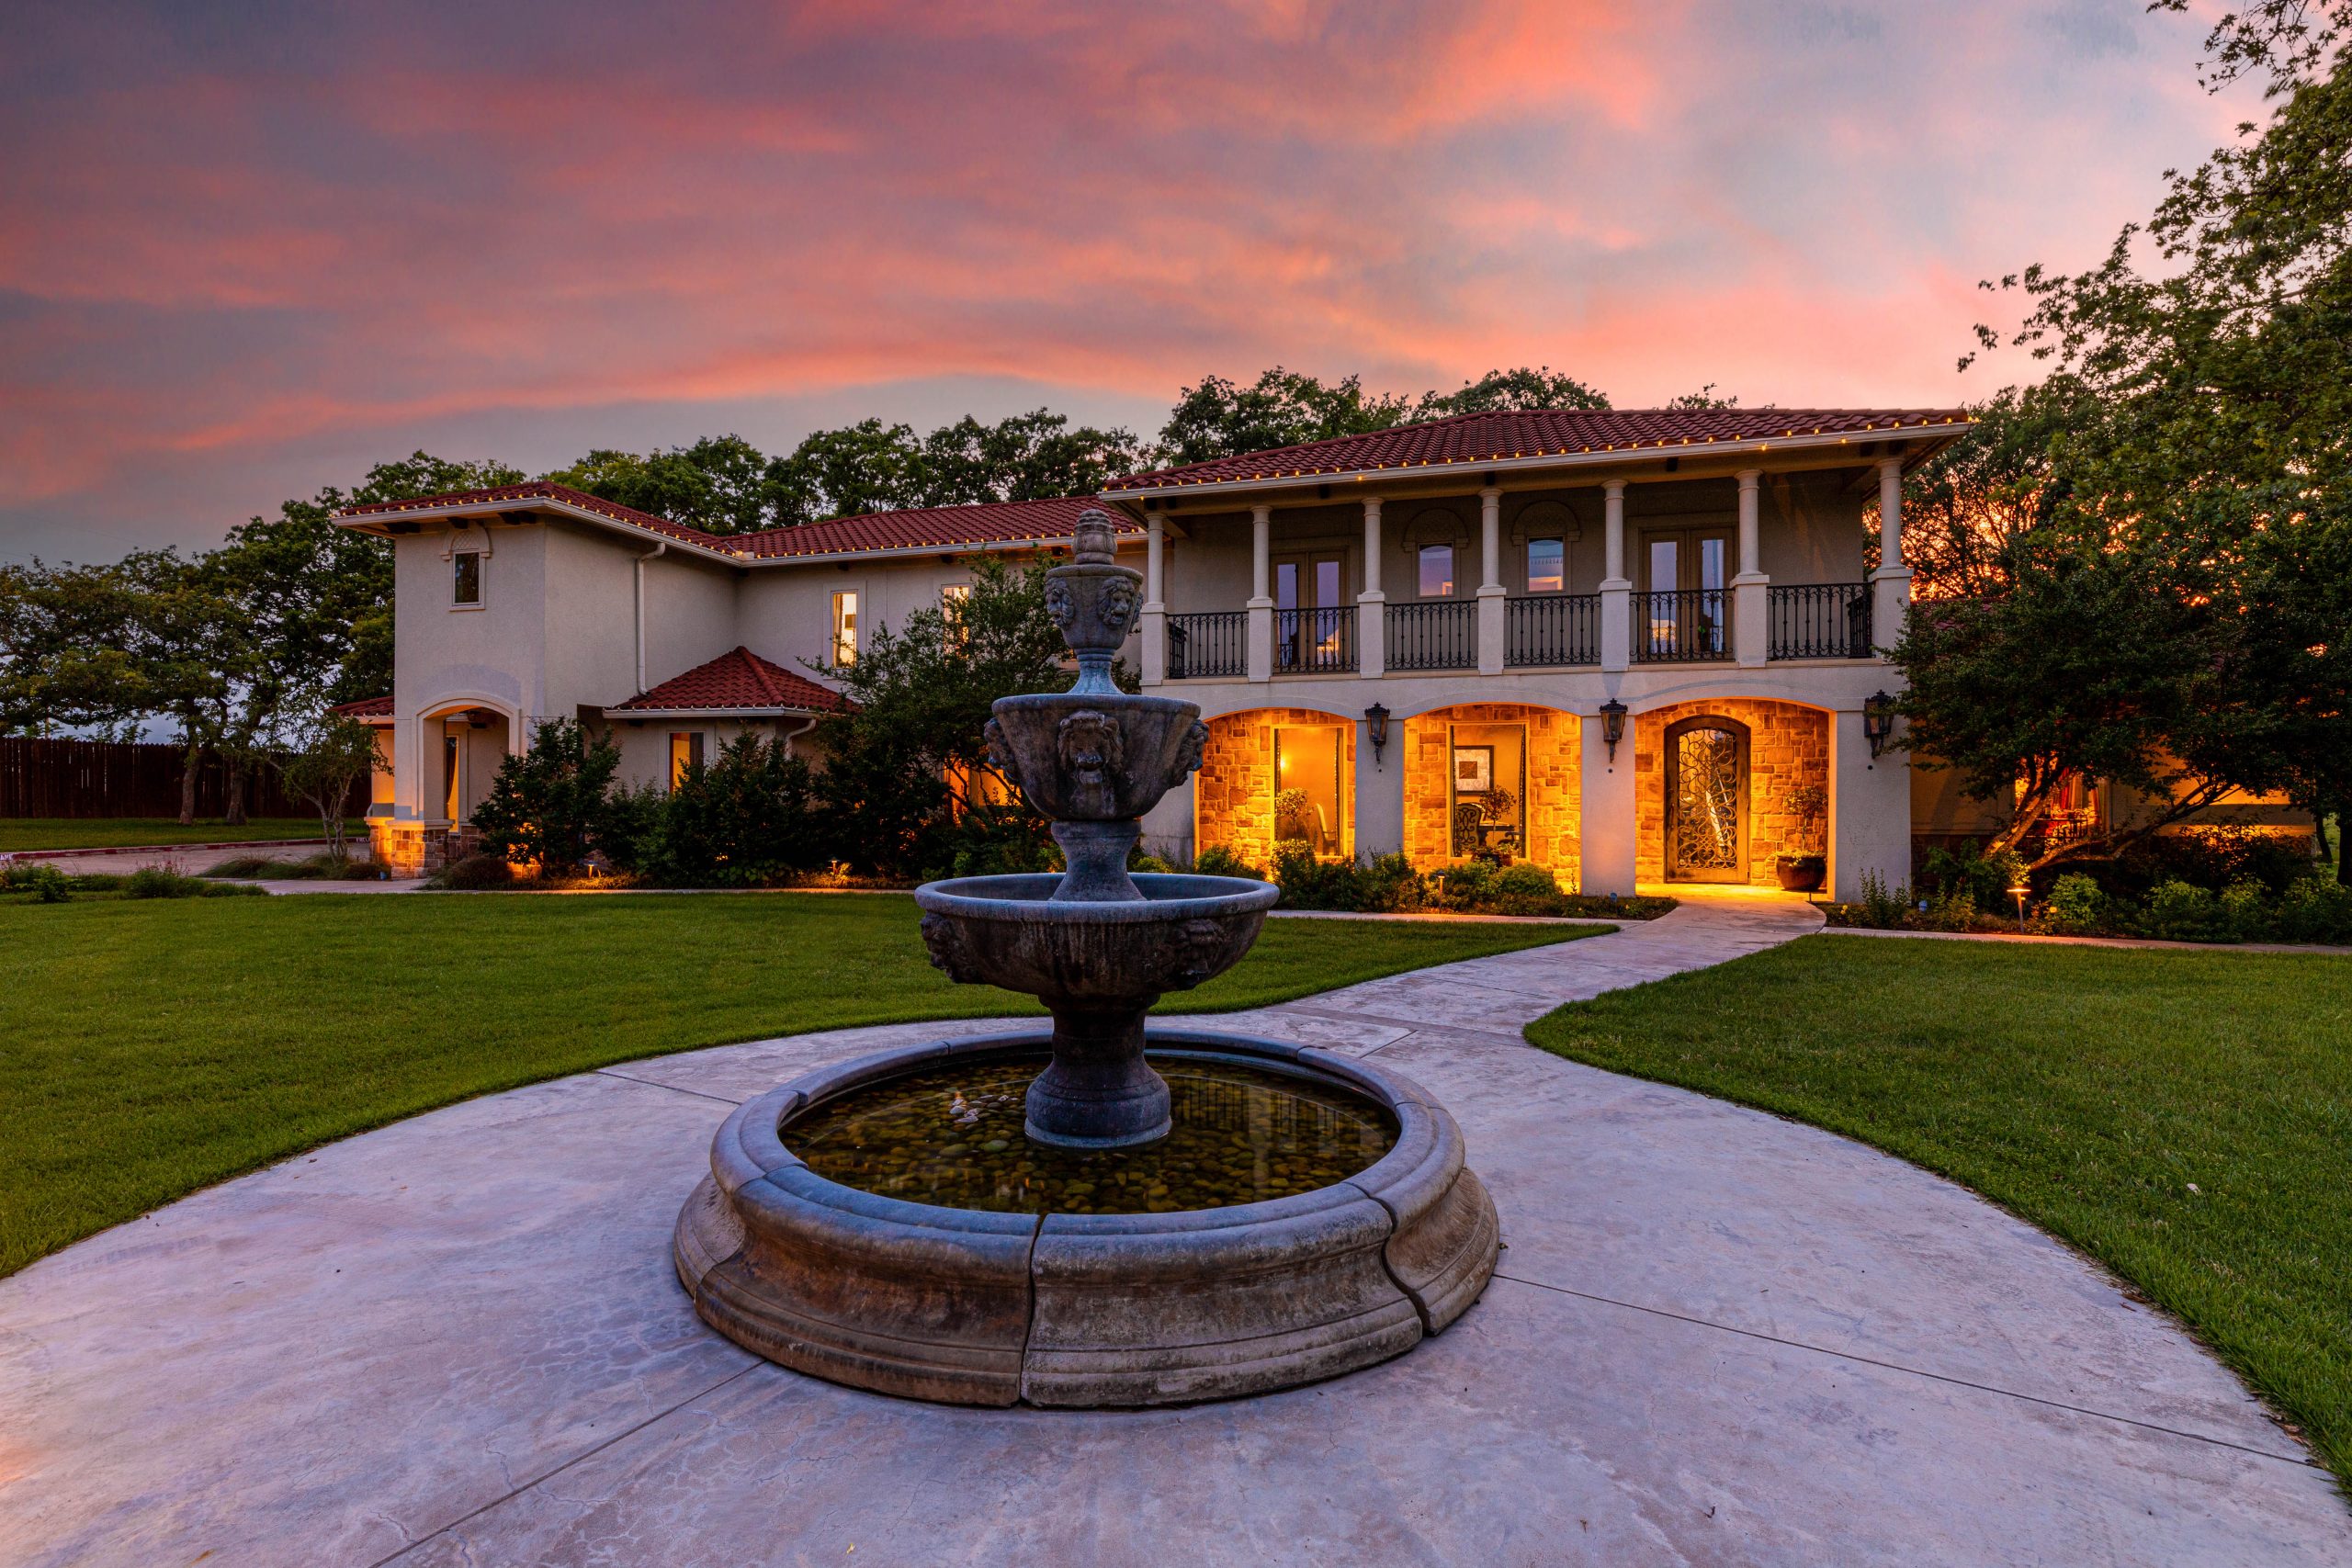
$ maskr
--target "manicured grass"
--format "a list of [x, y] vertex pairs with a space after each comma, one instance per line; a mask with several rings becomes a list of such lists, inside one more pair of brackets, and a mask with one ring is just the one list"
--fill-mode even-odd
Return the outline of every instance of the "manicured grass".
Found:
[[[318, 818], [254, 819], [237, 827], [201, 821], [186, 827], [170, 818], [0, 818], [0, 853], [29, 850], [96, 849], [278, 839], [319, 839], [324, 836]], [[353, 837], [363, 841], [367, 833], [363, 823], [352, 827]]]
[[[634, 1057], [839, 1026], [1037, 1011], [1031, 999], [990, 987], [953, 986], [927, 964], [911, 899], [895, 896], [777, 894], [718, 897], [338, 897], [4, 906], [0, 918], [0, 1275], [80, 1237], [188, 1192], [317, 1144], [465, 1098]], [[1250, 958], [1227, 976], [1164, 1004], [1166, 1010], [1224, 1010], [1260, 1006], [1417, 967], [1587, 936], [1609, 926], [1272, 920]]]
[[2324, 1462], [2352, 1480], [2352, 974], [2343, 958], [1973, 944], [1819, 936], [1747, 959], [1565, 1008], [1529, 1027], [1531, 1040], [1566, 1057], [1767, 1109], [1854, 1137], [1956, 1179], [2095, 1257], [2180, 1318], [2301, 1427]]

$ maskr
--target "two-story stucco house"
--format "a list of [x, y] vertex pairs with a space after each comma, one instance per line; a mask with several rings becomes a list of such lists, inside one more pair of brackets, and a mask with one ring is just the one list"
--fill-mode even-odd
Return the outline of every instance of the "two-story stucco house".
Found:
[[[1477, 414], [1124, 478], [1095, 498], [888, 513], [745, 536], [716, 536], [544, 483], [354, 509], [343, 522], [397, 542], [396, 690], [370, 716], [391, 735], [373, 823], [379, 854], [409, 867], [436, 861], [535, 717], [573, 716], [617, 739], [631, 779], [659, 780], [747, 725], [796, 733], [837, 701], [824, 676], [879, 626], [959, 591], [977, 554], [1059, 552], [1084, 506], [1102, 505], [1125, 530], [1125, 557], [1146, 572], [1144, 614], [1125, 656], [1148, 689], [1198, 702], [1212, 735], [1202, 771], [1146, 819], [1147, 845], [1179, 860], [1220, 843], [1261, 864], [1281, 839], [1334, 856], [1401, 851], [1427, 869], [1482, 852], [1533, 861], [1589, 893], [1687, 880], [1773, 886], [1776, 856], [1817, 834], [1836, 895], [1853, 897], [1865, 874], [1907, 881], [1914, 816], [1908, 757], [1883, 745], [1897, 674], [1883, 659], [1910, 601], [1901, 547], [1903, 474], [1968, 428], [1955, 410], [1713, 410]], [[1880, 567], [1866, 573], [1864, 511], [1876, 502]]]

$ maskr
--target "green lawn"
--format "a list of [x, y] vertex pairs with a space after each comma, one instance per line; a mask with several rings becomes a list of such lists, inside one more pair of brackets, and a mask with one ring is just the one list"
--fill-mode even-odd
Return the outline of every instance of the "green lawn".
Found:
[[[0, 853], [28, 850], [96, 849], [277, 839], [319, 839], [324, 836], [318, 818], [254, 819], [237, 827], [201, 821], [187, 827], [171, 818], [0, 818]], [[353, 824], [354, 837], [365, 840], [365, 824]]]
[[1760, 1107], [1847, 1134], [1953, 1179], [2093, 1255], [2182, 1319], [2292, 1420], [2341, 1477], [2352, 1476], [2352, 964], [2335, 957], [1992, 945], [1826, 936], [1555, 1011], [1528, 1029], [1534, 1043], [1576, 1060]]
[[[952, 986], [926, 963], [910, 899], [895, 896], [774, 894], [719, 897], [346, 896], [0, 906], [0, 1273], [181, 1195], [320, 1143], [466, 1098], [634, 1057], [845, 1025], [1036, 1011], [1030, 999], [990, 987]], [[1590, 935], [1610, 926], [1273, 920], [1241, 966], [1167, 1008], [1220, 1011], [1262, 1005], [1412, 968]]]

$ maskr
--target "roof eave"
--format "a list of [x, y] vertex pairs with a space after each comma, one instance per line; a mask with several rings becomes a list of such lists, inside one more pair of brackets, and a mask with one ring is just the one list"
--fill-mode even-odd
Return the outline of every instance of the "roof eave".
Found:
[[1506, 473], [1617, 465], [1685, 456], [1729, 456], [1813, 450], [1863, 442], [1907, 441], [1902, 458], [1907, 469], [1967, 433], [1974, 421], [1955, 420], [1875, 431], [1861, 430], [1786, 436], [1632, 444], [1588, 451], [1291, 474], [1105, 490], [1105, 499], [1122, 501], [1250, 491], [1296, 490], [1377, 480], [1419, 480], [1452, 470]]
[[337, 526], [389, 536], [386, 525], [396, 522], [422, 523], [450, 518], [497, 514], [521, 511], [548, 513], [663, 545], [729, 566], [748, 565], [752, 558], [624, 520], [551, 497], [528, 497], [422, 508], [413, 512], [375, 513], [339, 516], [333, 520]]
[[707, 718], [820, 717], [840, 711], [833, 708], [771, 705], [756, 706], [632, 708], [622, 706], [609, 707], [599, 710], [605, 719], [638, 720], [650, 718]]

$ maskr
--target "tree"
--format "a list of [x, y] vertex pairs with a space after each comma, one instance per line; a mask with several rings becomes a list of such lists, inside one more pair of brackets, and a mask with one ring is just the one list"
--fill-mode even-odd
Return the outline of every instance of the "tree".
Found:
[[792, 873], [814, 869], [830, 857], [812, 772], [806, 761], [791, 753], [786, 743], [748, 732], [721, 747], [711, 763], [693, 765], [661, 806], [640, 861], [645, 871], [656, 882], [687, 886], [762, 886]]
[[1016, 570], [1001, 560], [977, 561], [971, 591], [952, 621], [938, 609], [918, 609], [899, 628], [880, 627], [853, 666], [836, 672], [857, 709], [825, 718], [815, 732], [829, 759], [819, 786], [833, 815], [838, 841], [854, 846], [863, 867], [890, 874], [911, 874], [937, 867], [952, 852], [944, 842], [948, 829], [962, 823], [977, 833], [1023, 835], [1042, 844], [1045, 825], [988, 761], [982, 733], [997, 697], [1066, 686], [1065, 645], [1044, 608], [1045, 567]]
[[701, 438], [691, 446], [638, 455], [609, 448], [596, 448], [574, 463], [541, 477], [621, 504], [713, 534], [732, 535], [767, 527], [770, 504], [763, 454], [738, 434]]
[[297, 749], [276, 760], [286, 793], [309, 802], [319, 814], [331, 855], [337, 862], [347, 858], [345, 825], [355, 787], [367, 784], [378, 761], [376, 735], [370, 728], [339, 715], [326, 714], [314, 725]]
[[1416, 422], [1465, 413], [1565, 409], [1606, 410], [1612, 405], [1603, 393], [1564, 373], [1553, 373], [1548, 367], [1531, 368], [1522, 367], [1512, 370], [1493, 370], [1450, 394], [1424, 393], [1411, 415]]
[[1703, 384], [1696, 392], [1679, 395], [1668, 400], [1664, 406], [1670, 410], [1725, 410], [1737, 408], [1738, 398], [1719, 396], [1715, 392], [1715, 382]]
[[504, 758], [487, 797], [472, 817], [485, 849], [516, 864], [536, 863], [544, 875], [566, 875], [579, 869], [595, 851], [626, 852], [625, 804], [616, 800], [613, 784], [620, 756], [610, 739], [593, 739], [573, 719], [557, 718], [537, 722], [527, 752]]
[[1069, 428], [1069, 419], [1042, 408], [988, 425], [970, 416], [933, 431], [922, 445], [922, 486], [928, 505], [1038, 500], [1093, 494], [1113, 479], [1147, 466], [1147, 452], [1134, 435], [1124, 429]]
[[2115, 558], [2161, 566], [2167, 595], [2212, 606], [2193, 660], [2224, 674], [2164, 743], [2190, 767], [2224, 772], [2247, 789], [2282, 790], [2314, 814], [2342, 814], [2352, 800], [2352, 578], [2340, 570], [2352, 502], [2352, 81], [2345, 68], [2352, 1], [2265, 0], [2220, 20], [2207, 38], [2207, 84], [2263, 76], [2273, 111], [2192, 171], [2168, 173], [2166, 193], [2147, 223], [2126, 226], [2101, 264], [2076, 275], [2033, 266], [1988, 287], [2021, 291], [2029, 304], [2023, 322], [2007, 336], [1979, 326], [1979, 352], [2021, 346], [2048, 369], [2041, 384], [2018, 394], [2020, 410], [2048, 429], [2040, 529], [2058, 530]]
[[1355, 375], [1331, 384], [1274, 366], [1246, 389], [1217, 376], [1204, 377], [1197, 385], [1183, 389], [1160, 434], [1158, 461], [1173, 466], [1388, 428], [1405, 421], [1410, 407], [1401, 395], [1367, 396]]

